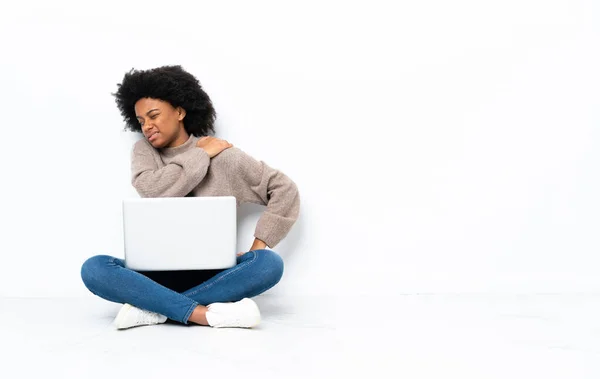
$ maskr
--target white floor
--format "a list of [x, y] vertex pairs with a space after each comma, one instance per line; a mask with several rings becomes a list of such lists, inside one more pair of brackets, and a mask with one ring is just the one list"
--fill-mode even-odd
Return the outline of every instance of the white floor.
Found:
[[119, 306], [90, 296], [82, 299], [28, 299], [0, 298], [0, 378], [7, 378], [215, 378], [325, 378], [342, 376], [381, 378], [458, 378], [463, 379], [516, 378], [600, 378], [600, 295], [400, 295], [392, 299], [373, 298], [279, 297], [266, 295], [256, 298], [263, 315], [263, 323], [256, 329], [214, 329], [206, 327], [167, 324], [117, 331], [110, 325]]

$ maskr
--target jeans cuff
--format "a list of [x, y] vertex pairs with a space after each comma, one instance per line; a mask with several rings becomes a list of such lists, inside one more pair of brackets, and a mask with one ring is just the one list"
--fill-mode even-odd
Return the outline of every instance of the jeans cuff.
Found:
[[192, 305], [190, 307], [186, 313], [182, 321], [180, 321], [184, 324], [188, 324], [188, 320], [191, 315], [196, 307], [199, 305], [197, 302], [193, 301]]

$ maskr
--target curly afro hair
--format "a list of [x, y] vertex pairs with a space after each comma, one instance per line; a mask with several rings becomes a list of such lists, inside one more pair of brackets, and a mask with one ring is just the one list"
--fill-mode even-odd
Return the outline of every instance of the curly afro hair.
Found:
[[126, 123], [124, 130], [128, 129], [135, 132], [142, 132], [141, 127], [136, 117], [134, 106], [137, 101], [142, 98], [153, 98], [169, 102], [174, 107], [180, 106], [187, 112], [184, 121], [184, 127], [187, 132], [198, 137], [209, 135], [209, 131], [214, 134], [214, 122], [216, 118], [216, 113], [209, 97], [202, 88], [199, 82], [194, 76], [182, 69], [180, 65], [158, 67], [147, 70], [137, 70], [131, 69], [124, 77], [122, 83], [118, 84], [118, 91], [111, 94], [116, 97], [116, 103]]

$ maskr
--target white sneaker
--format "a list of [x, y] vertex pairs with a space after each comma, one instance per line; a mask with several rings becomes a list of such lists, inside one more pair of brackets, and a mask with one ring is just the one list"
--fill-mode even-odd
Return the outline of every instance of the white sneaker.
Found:
[[250, 328], [259, 324], [261, 319], [259, 308], [254, 301], [248, 298], [245, 298], [237, 302], [227, 303], [213, 303], [207, 306], [206, 318], [210, 326], [217, 328], [228, 327]]
[[114, 320], [114, 325], [119, 329], [124, 329], [137, 326], [158, 324], [166, 321], [167, 317], [163, 315], [138, 308], [128, 304], [124, 304]]

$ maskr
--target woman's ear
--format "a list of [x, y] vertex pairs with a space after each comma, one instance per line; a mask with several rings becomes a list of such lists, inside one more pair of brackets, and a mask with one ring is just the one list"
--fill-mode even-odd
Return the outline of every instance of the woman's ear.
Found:
[[178, 120], [181, 121], [185, 118], [186, 112], [181, 106], [177, 107], [178, 115]]

